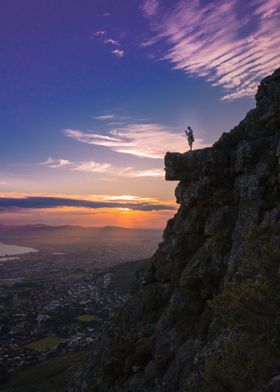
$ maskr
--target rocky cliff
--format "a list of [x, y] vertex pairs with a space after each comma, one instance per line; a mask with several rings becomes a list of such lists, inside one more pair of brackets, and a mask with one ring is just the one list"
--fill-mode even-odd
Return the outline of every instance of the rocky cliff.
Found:
[[168, 152], [165, 157], [166, 177], [167, 181], [180, 181], [175, 191], [179, 208], [177, 214], [168, 223], [163, 236], [163, 241], [152, 258], [151, 266], [142, 278], [138, 289], [113, 322], [97, 348], [77, 375], [77, 384], [70, 389], [75, 392], [96, 391], [136, 392], [225, 391], [280, 391], [280, 288], [279, 284], [280, 248], [280, 87], [280, 68], [261, 82], [256, 97], [256, 108], [249, 112], [243, 121], [229, 133], [225, 133], [212, 147], [182, 154]]

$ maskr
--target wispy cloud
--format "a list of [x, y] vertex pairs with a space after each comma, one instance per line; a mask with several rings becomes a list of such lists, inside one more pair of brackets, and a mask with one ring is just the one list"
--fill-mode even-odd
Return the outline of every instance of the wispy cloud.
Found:
[[[164, 172], [162, 169], [154, 168], [140, 170], [133, 167], [117, 167], [108, 163], [100, 163], [93, 161], [87, 161], [75, 162], [59, 158], [54, 158], [50, 157], [45, 161], [39, 164], [55, 169], [66, 169], [76, 171], [91, 173], [97, 173], [115, 177], [135, 178], [154, 177], [164, 177]], [[68, 162], [62, 165], [61, 162]]]
[[108, 114], [104, 115], [94, 116], [93, 118], [97, 120], [111, 120], [115, 118], [115, 115], [113, 114]]
[[[42, 165], [55, 169], [59, 168], [60, 169], [67, 169], [75, 171], [80, 171], [96, 173], [107, 173], [109, 168], [111, 171], [111, 165], [106, 163], [99, 163], [92, 161], [86, 161], [78, 162], [78, 163], [64, 159], [58, 158], [54, 158], [50, 157], [45, 161], [44, 161], [39, 164]], [[60, 163], [63, 162], [68, 162], [64, 164]]]
[[169, 61], [174, 65], [174, 69], [180, 69], [191, 75], [205, 78], [213, 85], [223, 86], [226, 92], [223, 99], [234, 99], [255, 94], [258, 81], [279, 66], [280, 60], [280, 54], [279, 50], [280, 44], [280, 0], [253, 0], [247, 3], [240, 0], [229, 0], [203, 3], [198, 0], [179, 0], [174, 7], [163, 13], [160, 18], [154, 18], [152, 13], [145, 13], [149, 17], [156, 33], [143, 43], [142, 46], [149, 46], [161, 41], [166, 44], [161, 58]]
[[0, 185], [6, 185], [8, 183], [5, 181], [0, 180]]
[[103, 30], [99, 30], [91, 34], [90, 39], [94, 39], [96, 37], [104, 36], [106, 33], [107, 32]]
[[125, 56], [125, 54], [124, 50], [120, 49], [116, 49], [112, 51], [112, 54], [116, 56], [117, 57], [121, 58]]
[[43, 209], [67, 207], [75, 207], [93, 209], [98, 209], [111, 208], [122, 209], [124, 208], [136, 211], [171, 211], [176, 209], [176, 204], [168, 202], [163, 202], [157, 199], [149, 198], [139, 198], [131, 196], [130, 199], [124, 196], [111, 197], [103, 195], [84, 197], [64, 197], [60, 196], [26, 195], [24, 196], [20, 195], [16, 197], [9, 197], [0, 195], [0, 211], [5, 211], [23, 209]]
[[145, 0], [141, 6], [142, 10], [146, 16], [150, 17], [154, 15], [157, 11], [159, 7], [159, 1], [157, 0]]
[[144, 198], [139, 196], [131, 195], [95, 195], [93, 196], [95, 200], [112, 201], [117, 201], [122, 202], [124, 203], [128, 201], [133, 202], [143, 202], [156, 201], [157, 199], [148, 198]]
[[134, 123], [136, 122], [141, 123], [149, 121], [149, 119], [148, 118], [144, 118], [138, 117], [137, 118], [127, 115], [116, 113], [106, 113], [105, 111], [105, 114], [97, 115], [92, 118], [96, 120], [107, 121], [107, 125], [114, 126], [118, 125], [116, 126], [124, 125], [130, 123]]
[[[105, 30], [99, 30], [92, 34], [91, 33], [90, 39], [94, 39], [97, 38], [102, 39], [103, 44], [108, 45], [120, 47], [121, 45], [121, 43], [117, 40], [109, 36], [108, 38], [107, 33]], [[111, 51], [112, 54], [117, 57], [121, 58], [125, 56], [125, 51], [121, 48], [117, 49], [115, 49]]]
[[63, 159], [59, 159], [47, 158], [49, 159], [41, 163], [41, 165], [46, 165], [53, 168], [58, 168], [65, 167], [71, 165], [71, 162], [67, 160]]
[[106, 44], [110, 44], [114, 46], [120, 46], [120, 42], [116, 40], [111, 38], [108, 38], [104, 40], [105, 45]]
[[[111, 130], [107, 135], [103, 135], [93, 132], [87, 132], [79, 130], [67, 129], [64, 131], [65, 135], [78, 141], [85, 143], [109, 148], [116, 152], [130, 154], [136, 156], [157, 159], [162, 159], [167, 150], [184, 152], [187, 148], [187, 142], [183, 133], [178, 133], [171, 131], [166, 127], [160, 124], [146, 123], [138, 124], [130, 124], [123, 127]], [[202, 139], [195, 139], [195, 148], [202, 148], [208, 146]]]
[[122, 173], [121, 172], [122, 176], [126, 177], [126, 176], [134, 178], [149, 177], [159, 177], [164, 178], [164, 175], [165, 173], [163, 169], [154, 168], [143, 170], [137, 170], [133, 168], [126, 168]]

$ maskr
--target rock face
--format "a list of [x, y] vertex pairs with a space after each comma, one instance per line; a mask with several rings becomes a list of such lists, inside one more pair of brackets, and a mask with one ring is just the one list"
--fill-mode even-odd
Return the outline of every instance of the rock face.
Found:
[[[151, 265], [139, 287], [111, 325], [99, 346], [79, 372], [76, 384], [70, 389], [75, 392], [98, 391], [134, 392], [227, 391], [272, 391], [280, 373], [279, 358], [267, 362], [268, 370], [254, 382], [240, 375], [243, 370], [234, 368], [235, 350], [231, 352], [227, 363], [228, 350], [238, 346], [242, 338], [258, 340], [261, 333], [253, 335], [242, 321], [242, 305], [244, 301], [237, 296], [245, 290], [245, 300], [249, 298], [252, 292], [263, 293], [264, 288], [261, 284], [271, 271], [263, 267], [256, 260], [262, 259], [262, 250], [257, 250], [261, 241], [260, 231], [267, 233], [268, 241], [275, 251], [279, 250], [280, 210], [280, 68], [262, 81], [256, 96], [257, 107], [248, 113], [244, 120], [229, 133], [223, 134], [213, 147], [181, 154], [168, 152], [165, 157], [166, 181], [179, 181], [176, 191], [176, 198], [180, 208], [174, 218], [169, 221], [163, 235], [163, 241], [152, 258]], [[266, 307], [274, 309], [269, 324], [273, 323], [273, 315], [280, 310], [271, 299]], [[222, 380], [219, 372], [231, 367], [233, 371]], [[257, 255], [248, 258], [248, 248], [252, 254], [256, 249]], [[226, 365], [215, 373], [214, 366]], [[266, 255], [271, 261], [273, 256], [266, 251]], [[253, 366], [249, 359], [244, 366]], [[264, 309], [255, 309], [256, 314], [261, 313]], [[220, 354], [220, 362], [214, 357]], [[270, 298], [268, 293], [263, 300]], [[272, 281], [277, 273], [278, 264]], [[230, 317], [229, 309], [233, 309]], [[254, 297], [252, 303], [257, 303]]]

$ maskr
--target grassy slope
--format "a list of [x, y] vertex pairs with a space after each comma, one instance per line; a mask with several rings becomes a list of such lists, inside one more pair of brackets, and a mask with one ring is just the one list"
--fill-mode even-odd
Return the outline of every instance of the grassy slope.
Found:
[[67, 386], [73, 379], [74, 374], [78, 367], [86, 357], [87, 352], [82, 352], [78, 353], [74, 353], [64, 354], [57, 357], [45, 360], [35, 365], [26, 367], [15, 372], [11, 373], [5, 386], [2, 392], [67, 392]]
[[64, 342], [65, 339], [55, 336], [50, 336], [34, 341], [27, 345], [28, 348], [35, 350], [43, 350], [51, 348], [57, 345], [62, 342]]
[[112, 273], [110, 287], [114, 289], [128, 291], [131, 289], [136, 282], [136, 272], [145, 269], [149, 265], [150, 259], [144, 259], [144, 260], [122, 263], [108, 269], [108, 272]]

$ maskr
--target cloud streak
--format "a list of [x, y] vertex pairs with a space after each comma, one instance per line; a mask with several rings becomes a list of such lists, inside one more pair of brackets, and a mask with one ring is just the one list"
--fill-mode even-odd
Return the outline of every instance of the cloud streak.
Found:
[[[67, 129], [64, 131], [65, 135], [80, 142], [97, 146], [106, 147], [116, 152], [128, 154], [140, 157], [156, 159], [162, 159], [164, 156], [167, 150], [183, 152], [187, 149], [187, 142], [183, 132], [179, 134], [170, 130], [163, 125], [151, 123], [145, 123], [141, 124], [137, 123], [135, 124], [131, 124], [109, 131], [108, 135], [101, 135], [95, 132], [88, 132], [72, 129]], [[201, 148], [209, 146], [203, 142], [203, 140], [199, 138], [195, 140], [195, 148]]]
[[120, 46], [120, 45], [119, 41], [115, 40], [111, 38], [108, 38], [104, 40], [105, 45], [106, 44], [110, 44], [114, 46]]
[[188, 74], [205, 78], [214, 86], [222, 86], [225, 90], [224, 100], [230, 100], [246, 96], [252, 96], [256, 91], [256, 87], [260, 80], [280, 65], [280, 0], [255, 0], [245, 3], [240, 0], [228, 0], [202, 3], [198, 0], [179, 0], [174, 7], [162, 13], [160, 17], [146, 12], [146, 16], [150, 18], [152, 27], [155, 33], [141, 45], [150, 46], [160, 42], [164, 43], [164, 52], [161, 59], [170, 61], [176, 69], [182, 70]]
[[95, 116], [94, 119], [103, 121], [110, 120], [114, 119], [115, 117], [115, 115], [113, 114], [106, 114], [108, 115], [103, 115]]
[[115, 56], [121, 58], [125, 56], [125, 54], [124, 50], [120, 49], [115, 49], [114, 51], [113, 49], [111, 53]]
[[45, 161], [39, 164], [55, 169], [66, 169], [74, 171], [84, 172], [91, 173], [97, 173], [111, 176], [116, 177], [135, 178], [154, 177], [164, 177], [164, 173], [163, 169], [153, 168], [141, 170], [137, 169], [133, 167], [117, 167], [112, 165], [108, 163], [100, 163], [93, 161], [87, 161], [75, 162], [64, 159], [58, 158], [54, 158], [50, 157]]
[[97, 31], [90, 36], [90, 39], [94, 39], [96, 37], [104, 36], [106, 33], [107, 32], [103, 30], [99, 30]]
[[154, 199], [139, 199], [127, 201], [128, 200], [105, 200], [103, 199], [95, 200], [72, 198], [44, 196], [27, 196], [25, 197], [0, 197], [0, 211], [8, 211], [20, 209], [46, 209], [53, 208], [72, 207], [94, 209], [114, 208], [121, 209], [126, 209], [138, 211], [171, 211], [176, 209], [176, 207], [170, 203], [162, 203]]

